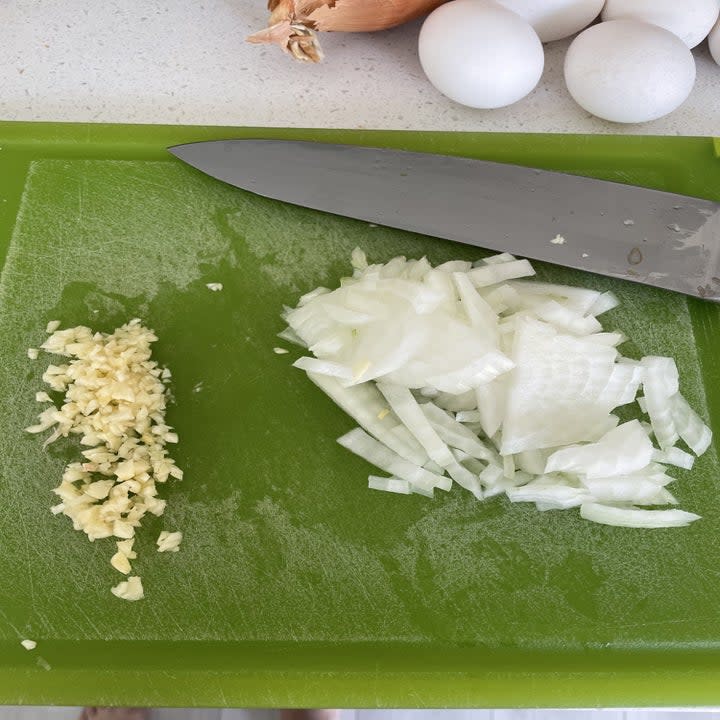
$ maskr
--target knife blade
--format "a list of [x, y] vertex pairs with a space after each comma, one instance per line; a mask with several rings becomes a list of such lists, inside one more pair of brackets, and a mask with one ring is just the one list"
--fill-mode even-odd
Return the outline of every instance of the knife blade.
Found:
[[240, 139], [186, 144], [168, 148], [172, 154], [210, 176], [256, 194], [313, 209], [442, 238], [657, 287], [720, 302], [720, 203], [688, 196], [563, 173], [460, 157], [359, 146], [280, 140]]

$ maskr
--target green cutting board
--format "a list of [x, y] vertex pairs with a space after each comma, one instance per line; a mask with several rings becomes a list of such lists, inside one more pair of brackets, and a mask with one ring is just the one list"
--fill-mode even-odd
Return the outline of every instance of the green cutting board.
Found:
[[[333, 284], [348, 271], [350, 250], [359, 245], [379, 263], [399, 253], [436, 261], [479, 257], [477, 249], [283, 205], [215, 182], [168, 156], [166, 146], [195, 140], [255, 136], [340, 141], [465, 155], [556, 169], [720, 199], [720, 160], [712, 139], [273, 130], [26, 124], [0, 124], [0, 599], [0, 703], [283, 706], [559, 706], [720, 705], [720, 505], [717, 457], [713, 449], [673, 486], [683, 508], [704, 516], [689, 528], [645, 531], [606, 527], [581, 521], [576, 511], [540, 512], [497, 498], [480, 504], [459, 488], [429, 500], [368, 491], [369, 466], [334, 443], [353, 423], [290, 365], [296, 354], [276, 355], [281, 307], [319, 284]], [[45, 363], [26, 359], [26, 348], [40, 344], [48, 319], [109, 330], [137, 315], [157, 331], [156, 357], [173, 370], [171, 421], [182, 438], [175, 455], [186, 479], [167, 488], [168, 513], [145, 523], [138, 540], [146, 600], [132, 604], [113, 598], [108, 589], [120, 579], [109, 563], [112, 541], [91, 542], [49, 511], [64, 463], [79, 451], [70, 440], [43, 450], [40, 439], [22, 432], [38, 411], [34, 398]], [[605, 325], [629, 335], [625, 354], [671, 354], [678, 359], [685, 395], [720, 430], [719, 308], [657, 290], [537, 264], [541, 277], [617, 291], [624, 305], [605, 316]], [[186, 537], [178, 554], [154, 553], [154, 541], [161, 528], [182, 530]], [[19, 646], [24, 637], [38, 641], [32, 653]], [[223, 283], [221, 293], [207, 290], [209, 282]]]

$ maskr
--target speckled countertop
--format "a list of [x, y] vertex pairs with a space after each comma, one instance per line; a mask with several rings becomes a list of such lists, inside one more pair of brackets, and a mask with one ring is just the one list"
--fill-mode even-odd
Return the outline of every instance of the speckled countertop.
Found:
[[318, 67], [297, 64], [274, 48], [247, 45], [243, 39], [251, 31], [265, 26], [265, 0], [38, 0], [16, 0], [0, 3], [0, 119], [189, 124], [511, 131], [720, 135], [720, 67], [714, 64], [704, 43], [695, 52], [699, 72], [695, 89], [683, 107], [665, 118], [639, 126], [615, 125], [591, 117], [572, 102], [561, 79], [566, 40], [548, 45], [544, 78], [531, 95], [511, 107], [493, 111], [479, 111], [458, 106], [437, 93], [424, 78], [416, 56], [417, 22], [388, 32], [366, 35], [324, 35], [326, 62]]

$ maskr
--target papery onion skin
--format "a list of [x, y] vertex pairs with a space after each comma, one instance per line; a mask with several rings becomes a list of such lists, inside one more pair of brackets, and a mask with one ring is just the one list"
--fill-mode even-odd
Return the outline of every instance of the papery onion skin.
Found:
[[358, 32], [370, 32], [391, 28], [430, 12], [446, 0], [269, 0], [268, 5], [270, 12], [268, 27], [248, 37], [248, 42], [277, 44], [297, 60], [308, 62], [320, 62], [323, 56], [315, 31]]

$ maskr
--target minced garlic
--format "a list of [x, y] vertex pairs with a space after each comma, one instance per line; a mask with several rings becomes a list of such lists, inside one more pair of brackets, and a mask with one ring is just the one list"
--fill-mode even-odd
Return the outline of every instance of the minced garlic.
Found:
[[130, 601], [136, 601], [144, 598], [144, 593], [141, 578], [136, 576], [129, 576], [126, 582], [124, 580], [110, 590], [116, 597]]
[[[67, 464], [60, 485], [53, 491], [62, 501], [51, 509], [54, 514], [64, 514], [72, 520], [75, 529], [85, 532], [91, 541], [114, 536], [121, 540], [110, 564], [125, 575], [131, 571], [130, 560], [137, 556], [131, 549], [135, 532], [145, 514], [163, 515], [166, 501], [158, 497], [157, 484], [166, 482], [169, 478], [182, 479], [182, 472], [168, 455], [164, 445], [178, 442], [178, 435], [165, 423], [166, 383], [172, 375], [151, 359], [151, 344], [158, 338], [137, 319], [108, 334], [96, 333], [84, 326], [60, 330], [58, 321], [49, 322], [47, 329], [50, 335], [41, 347], [44, 351], [68, 358], [67, 363], [48, 366], [42, 378], [52, 389], [65, 394], [63, 405], [58, 408], [53, 404], [40, 413], [38, 424], [25, 429], [33, 434], [53, 429], [45, 444], [69, 435], [78, 435], [83, 449], [83, 461]], [[143, 597], [139, 578], [130, 578], [112, 590], [116, 596], [134, 600]], [[38, 401], [53, 402], [46, 392], [35, 394]]]
[[174, 532], [162, 531], [159, 536], [156, 542], [158, 548], [158, 552], [178, 552], [183, 536], [182, 532]]
[[126, 575], [128, 575], [132, 570], [130, 562], [127, 556], [119, 551], [111, 558], [110, 563], [113, 568]]

